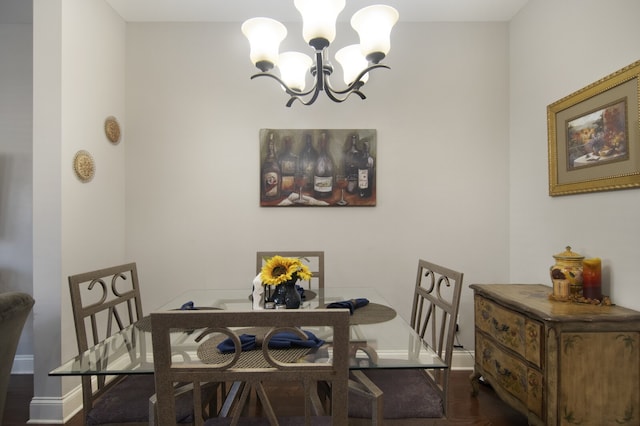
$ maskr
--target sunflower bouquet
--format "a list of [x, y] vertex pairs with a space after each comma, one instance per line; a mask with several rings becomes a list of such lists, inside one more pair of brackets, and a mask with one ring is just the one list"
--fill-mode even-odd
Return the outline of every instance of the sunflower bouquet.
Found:
[[290, 281], [305, 280], [311, 280], [312, 274], [307, 265], [303, 264], [300, 258], [284, 257], [277, 255], [267, 259], [267, 260], [261, 271], [261, 276], [262, 284], [265, 285], [277, 286]]

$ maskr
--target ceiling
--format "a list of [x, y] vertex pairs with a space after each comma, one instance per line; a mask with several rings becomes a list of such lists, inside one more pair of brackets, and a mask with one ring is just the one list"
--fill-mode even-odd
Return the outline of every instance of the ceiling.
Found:
[[[170, 22], [174, 21], [211, 22], [242, 22], [250, 17], [265, 16], [285, 22], [299, 21], [300, 17], [291, 0], [106, 0], [125, 21], [138, 22]], [[477, 21], [509, 21], [529, 0], [347, 0], [347, 5], [339, 17], [339, 21], [347, 21], [358, 9], [379, 2], [383, 2], [398, 9], [401, 22], [454, 22]], [[0, 23], [32, 23], [32, 0], [0, 0]]]
[[[105, 0], [127, 21], [153, 21], [157, 22], [172, 21], [240, 22], [255, 16], [266, 16], [285, 22], [299, 21], [300, 17], [291, 0]], [[407, 22], [451, 21], [509, 21], [529, 0], [347, 0], [345, 8], [338, 19], [345, 22], [360, 8], [380, 2], [396, 7], [400, 14], [400, 21]]]

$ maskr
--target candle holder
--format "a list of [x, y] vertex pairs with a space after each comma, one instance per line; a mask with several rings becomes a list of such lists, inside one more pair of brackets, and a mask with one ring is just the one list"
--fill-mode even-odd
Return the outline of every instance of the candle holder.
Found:
[[588, 259], [584, 259], [583, 264], [583, 296], [588, 299], [602, 301], [601, 276], [601, 258], [590, 258]]

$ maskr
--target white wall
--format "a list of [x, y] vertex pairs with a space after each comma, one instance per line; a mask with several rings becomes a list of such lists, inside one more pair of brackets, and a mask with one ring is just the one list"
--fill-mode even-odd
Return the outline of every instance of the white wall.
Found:
[[[637, 52], [638, 28], [633, 21], [640, 11], [637, 0], [598, 1], [594, 0], [534, 0], [509, 24], [401, 24], [394, 30], [393, 47], [387, 62], [393, 69], [376, 71], [364, 90], [369, 99], [337, 105], [322, 99], [313, 107], [284, 108], [285, 96], [271, 80], [248, 80], [253, 71], [237, 24], [130, 24], [124, 25], [104, 3], [79, 0], [35, 0], [34, 45], [34, 293], [36, 297], [36, 398], [32, 404], [32, 419], [42, 419], [38, 397], [60, 396], [61, 388], [46, 373], [75, 352], [65, 276], [124, 260], [138, 261], [147, 312], [188, 288], [249, 286], [257, 249], [325, 249], [328, 287], [375, 285], [406, 317], [417, 258], [422, 257], [465, 272], [465, 282], [547, 282], [553, 255], [569, 244], [585, 255], [600, 255], [609, 268], [613, 302], [640, 309], [633, 287], [634, 242], [639, 235], [637, 190], [551, 198], [547, 194], [546, 105], [638, 59]], [[378, 130], [378, 205], [374, 208], [279, 209], [258, 207], [258, 130], [262, 128], [374, 128]], [[71, 157], [78, 148], [93, 152], [98, 171], [92, 183], [80, 184], [71, 173]], [[461, 318], [461, 344], [473, 347], [471, 292], [464, 289]], [[114, 147], [105, 140], [101, 125], [106, 115], [117, 115], [123, 127], [123, 142]], [[590, 230], [594, 217], [602, 218], [608, 225]], [[571, 55], [588, 58], [583, 67]]]
[[[32, 148], [31, 142], [32, 138], [32, 25], [28, 23], [17, 24], [0, 23], [0, 64], [0, 292], [15, 291], [33, 294], [32, 279]], [[33, 353], [32, 315], [25, 325], [16, 354], [13, 373], [32, 369], [30, 357]]]
[[[124, 122], [125, 23], [105, 2], [78, 0], [34, 0], [34, 290], [36, 304], [34, 308], [35, 352], [34, 388], [35, 396], [31, 405], [31, 419], [41, 420], [67, 418], [78, 405], [71, 404], [61, 407], [51, 402], [50, 397], [63, 395], [79, 385], [79, 378], [63, 379], [48, 377], [48, 372], [77, 353], [67, 278], [71, 274], [125, 262], [125, 150], [122, 144], [113, 146], [104, 134], [104, 120], [112, 114]], [[76, 178], [72, 168], [73, 155], [80, 149], [89, 151], [97, 164], [95, 176], [90, 183], [82, 183]]]
[[[554, 263], [552, 255], [561, 252], [567, 244], [575, 251], [589, 257], [601, 257], [603, 262], [603, 291], [612, 297], [613, 303], [640, 310], [640, 299], [637, 292], [638, 241], [640, 237], [640, 193], [637, 189], [553, 197], [548, 196], [548, 169], [546, 111], [548, 105], [640, 59], [638, 44], [640, 33], [637, 18], [640, 14], [640, 3], [636, 0], [617, 0], [613, 2], [594, 0], [530, 0], [526, 8], [512, 20], [510, 27], [510, 79], [511, 83], [510, 154], [510, 281], [515, 282], [541, 282], [549, 284], [548, 267]], [[632, 125], [638, 126], [638, 117], [630, 117]]]
[[[393, 47], [386, 62], [393, 69], [374, 72], [364, 89], [368, 100], [351, 99], [342, 104], [334, 104], [323, 96], [314, 106], [285, 108], [287, 98], [272, 80], [249, 80], [254, 70], [248, 58], [248, 45], [236, 24], [127, 24], [127, 136], [125, 141], [127, 168], [127, 255], [139, 263], [144, 304], [147, 311], [190, 288], [244, 286], [249, 291], [254, 274], [256, 250], [319, 249], [326, 252], [327, 287], [374, 286], [408, 319], [418, 257], [464, 271], [466, 283], [507, 280], [508, 182], [508, 49], [506, 23], [467, 24], [399, 24], [393, 33]], [[259, 207], [258, 131], [263, 128], [373, 128], [378, 130], [377, 206], [372, 208], [319, 208], [295, 209]], [[473, 345], [471, 292], [464, 289], [461, 342], [470, 349]], [[295, 39], [299, 31], [292, 26], [289, 37]], [[338, 38], [352, 30], [342, 26]]]

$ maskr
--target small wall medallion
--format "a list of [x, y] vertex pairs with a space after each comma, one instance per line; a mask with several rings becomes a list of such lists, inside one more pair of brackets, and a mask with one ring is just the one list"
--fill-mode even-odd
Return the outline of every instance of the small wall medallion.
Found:
[[120, 126], [116, 118], [110, 115], [105, 121], [105, 133], [109, 141], [114, 144], [118, 144], [120, 140], [121, 135]]
[[93, 159], [90, 153], [84, 150], [80, 150], [75, 154], [73, 162], [73, 168], [76, 175], [82, 182], [88, 182], [94, 177], [95, 171], [95, 164]]

